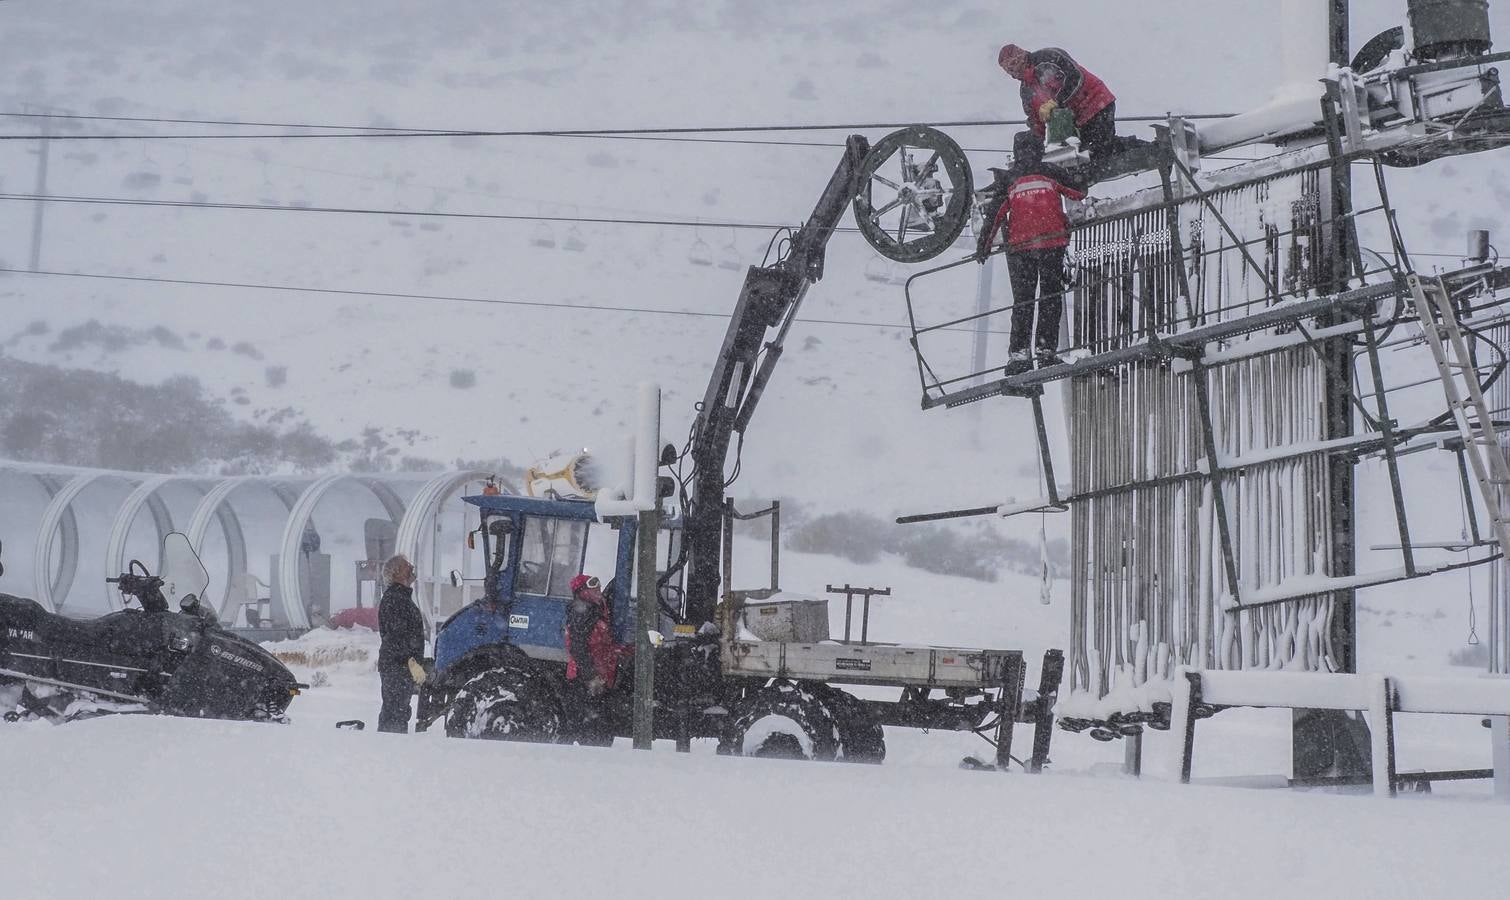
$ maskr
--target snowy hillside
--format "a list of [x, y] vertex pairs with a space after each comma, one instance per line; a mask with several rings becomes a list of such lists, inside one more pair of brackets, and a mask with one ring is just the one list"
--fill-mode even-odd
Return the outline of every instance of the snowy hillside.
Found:
[[[698, 315], [661, 315], [15, 275], [0, 280], [14, 332], [39, 319], [50, 332], [18, 337], [5, 351], [25, 359], [104, 368], [147, 381], [190, 372], [250, 418], [292, 406], [337, 440], [371, 426], [417, 430], [416, 456], [528, 459], [556, 448], [603, 443], [624, 418], [627, 383], [650, 377], [667, 386], [668, 434], [680, 433], [700, 392], [746, 266], [761, 261], [769, 231], [301, 213], [300, 205], [515, 215], [797, 224], [838, 159], [837, 147], [533, 138], [350, 139], [86, 141], [53, 144], [47, 186], [54, 195], [279, 204], [284, 212], [51, 204], [45, 211], [42, 269], [333, 289], [668, 310]], [[1274, 82], [1279, 31], [1269, 4], [1249, 4], [1212, 22], [1195, 2], [1162, 3], [1156, 19], [1123, 3], [1064, 3], [1051, 15], [948, 2], [921, 11], [904, 4], [568, 4], [521, 13], [487, 2], [450, 3], [443, 18], [408, 3], [242, 4], [232, 8], [159, 0], [125, 9], [106, 3], [17, 4], [0, 11], [6, 109], [39, 103], [83, 114], [442, 128], [591, 128], [774, 123], [946, 120], [1016, 116], [1015, 96], [993, 60], [1000, 41], [1068, 44], [1115, 85], [1122, 115], [1234, 111], [1261, 103]], [[858, 324], [804, 324], [746, 445], [743, 490], [808, 497], [827, 505], [886, 513], [1036, 491], [1035, 453], [1018, 428], [1025, 410], [1009, 401], [963, 412], [920, 412], [913, 357], [897, 327], [905, 318], [900, 287], [863, 278], [873, 254], [855, 234], [835, 239], [825, 279], [810, 295], [806, 316]], [[1415, 247], [1456, 252], [1467, 226], [1494, 223], [1500, 163], [1476, 158], [1433, 167]], [[57, 350], [59, 331], [91, 320], [141, 329], [162, 325], [183, 339], [186, 350], [81, 343]], [[28, 262], [32, 204], [0, 202], [9, 242], [0, 254], [12, 269]], [[30, 193], [37, 161], [31, 142], [4, 143], [4, 190]], [[234, 133], [230, 128], [89, 122], [84, 133]], [[1010, 128], [957, 129], [970, 148], [1007, 146]], [[1358, 10], [1357, 41], [1399, 18], [1393, 9]], [[843, 131], [749, 136], [837, 144]], [[699, 245], [733, 268], [692, 265], [688, 255]], [[1180, 71], [1144, 64], [1176, 48]], [[10, 134], [36, 133], [36, 121], [7, 119]], [[944, 484], [935, 471], [971, 473]], [[976, 152], [977, 171], [1000, 159]], [[1427, 177], [1409, 172], [1399, 191]]]

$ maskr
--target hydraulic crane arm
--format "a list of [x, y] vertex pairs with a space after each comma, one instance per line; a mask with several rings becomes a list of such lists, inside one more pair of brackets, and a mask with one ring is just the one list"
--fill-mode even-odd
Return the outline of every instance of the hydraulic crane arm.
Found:
[[[744, 433], [782, 353], [785, 339], [808, 288], [822, 278], [826, 245], [856, 193], [856, 183], [870, 145], [864, 136], [850, 135], [843, 155], [807, 222], [793, 233], [786, 254], [772, 265], [750, 267], [725, 336], [694, 426], [690, 454], [694, 465], [693, 489], [685, 511], [685, 537], [688, 545], [687, 620], [695, 624], [713, 620], [718, 601], [721, 576], [721, 542], [726, 460], [733, 435]], [[777, 331], [769, 341], [764, 340], [772, 327]]]

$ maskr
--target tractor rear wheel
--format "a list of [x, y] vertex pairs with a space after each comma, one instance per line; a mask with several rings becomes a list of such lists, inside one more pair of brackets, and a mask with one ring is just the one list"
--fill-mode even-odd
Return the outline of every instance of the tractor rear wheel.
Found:
[[554, 694], [537, 673], [517, 668], [497, 668], [480, 673], [461, 686], [445, 714], [447, 736], [546, 743], [557, 741], [562, 726], [562, 714]]
[[785, 681], [776, 681], [748, 695], [736, 708], [721, 737], [718, 750], [721, 754], [772, 758], [805, 759], [827, 761], [835, 759], [839, 748], [838, 732], [831, 714], [814, 690], [817, 686]]
[[886, 753], [884, 731], [882, 725], [863, 700], [845, 691], [825, 685], [814, 693], [827, 709], [837, 728], [840, 750], [839, 759], [846, 762], [879, 764], [884, 761]]

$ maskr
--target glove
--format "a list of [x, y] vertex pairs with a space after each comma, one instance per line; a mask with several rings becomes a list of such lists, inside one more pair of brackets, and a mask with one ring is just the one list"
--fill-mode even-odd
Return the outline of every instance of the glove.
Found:
[[595, 677], [588, 681], [586, 691], [588, 696], [594, 698], [599, 697], [605, 693], [607, 688], [606, 683], [601, 677]]
[[422, 665], [413, 658], [407, 659], [407, 668], [416, 686], [423, 685], [427, 679], [427, 674]]
[[1051, 99], [1040, 105], [1038, 109], [1038, 117], [1041, 122], [1047, 123], [1053, 113], [1058, 107], [1057, 101]]

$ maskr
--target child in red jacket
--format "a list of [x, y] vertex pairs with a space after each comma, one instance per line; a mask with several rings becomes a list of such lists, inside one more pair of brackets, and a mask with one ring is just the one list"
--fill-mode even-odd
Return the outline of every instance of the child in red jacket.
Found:
[[[1039, 367], [1063, 363], [1056, 354], [1065, 287], [1063, 275], [1069, 228], [1062, 199], [1084, 200], [1084, 192], [1064, 182], [1071, 180], [1066, 173], [1042, 163], [1042, 145], [1032, 134], [1021, 133], [1014, 140], [1014, 161], [1002, 178], [1007, 190], [986, 210], [990, 223], [977, 244], [977, 260], [984, 263], [998, 232], [1004, 230], [1013, 299], [1007, 375], [1021, 374], [1033, 366], [1028, 344], [1034, 343]], [[1037, 313], [1036, 341], [1033, 340], [1035, 309]]]

